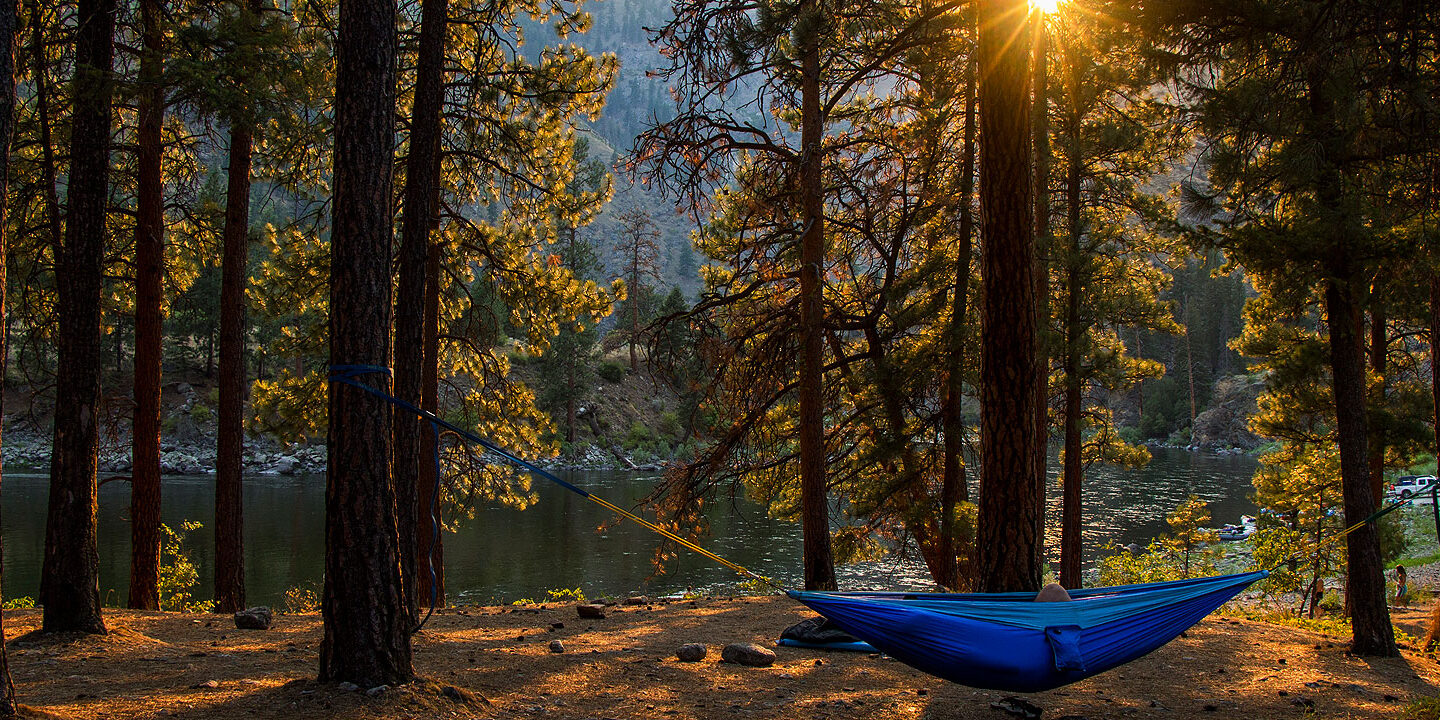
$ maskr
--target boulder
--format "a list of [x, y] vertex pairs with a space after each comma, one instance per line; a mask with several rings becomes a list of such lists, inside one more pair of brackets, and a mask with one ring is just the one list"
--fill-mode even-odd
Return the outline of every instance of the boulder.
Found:
[[260, 606], [246, 609], [235, 613], [234, 618], [235, 626], [240, 629], [269, 630], [273, 623], [273, 613], [269, 607]]
[[688, 643], [679, 647], [676, 652], [677, 659], [684, 662], [698, 662], [702, 660], [706, 657], [707, 651], [706, 645], [699, 643]]
[[726, 645], [723, 649], [721, 657], [723, 662], [727, 662], [754, 667], [767, 667], [773, 664], [776, 659], [775, 653], [768, 649], [752, 643], [734, 643]]

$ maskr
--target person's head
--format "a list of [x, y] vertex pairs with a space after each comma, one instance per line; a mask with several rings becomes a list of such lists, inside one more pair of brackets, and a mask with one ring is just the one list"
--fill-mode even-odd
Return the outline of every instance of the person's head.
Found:
[[1395, 566], [1395, 571], [1399, 573], [1405, 573], [1405, 568], [1402, 563]]

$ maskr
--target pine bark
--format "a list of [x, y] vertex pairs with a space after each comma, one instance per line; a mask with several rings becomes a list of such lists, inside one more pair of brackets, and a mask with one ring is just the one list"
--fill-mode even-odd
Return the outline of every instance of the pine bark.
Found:
[[96, 480], [101, 366], [100, 301], [105, 245], [110, 146], [113, 42], [116, 13], [116, 0], [80, 0], [77, 11], [76, 46], [67, 219], [62, 253], [57, 260], [56, 279], [58, 317], [56, 399], [45, 548], [40, 592], [43, 631], [104, 633], [98, 587], [97, 520], [98, 509]]
[[[1386, 404], [1387, 337], [1385, 313], [1383, 305], [1376, 292], [1372, 290], [1370, 316], [1370, 340], [1369, 351], [1370, 367], [1381, 380], [1377, 389], [1378, 396], [1375, 400], [1375, 407], [1380, 408]], [[1378, 507], [1383, 503], [1386, 444], [1384, 434], [1377, 428], [1372, 428], [1371, 446], [1369, 450], [1369, 470], [1370, 488], [1375, 506]]]
[[[438, 496], [439, 488], [436, 464], [431, 462], [420, 462], [417, 491], [418, 503], [416, 561], [419, 578], [418, 593], [421, 598], [434, 598], [437, 605], [442, 607], [446, 605], [443, 533], [438, 530]], [[438, 386], [440, 249], [432, 243], [426, 262], [424, 313], [422, 393], [422, 408], [433, 413], [438, 412]], [[421, 434], [421, 458], [433, 458], [438, 450], [434, 433], [430, 431]]]
[[[1332, 380], [1340, 455], [1345, 523], [1347, 527], [1361, 521], [1374, 512], [1375, 506], [1370, 489], [1366, 450], [1365, 379], [1362, 342], [1358, 332], [1359, 306], [1354, 297], [1356, 278], [1354, 271], [1342, 273], [1328, 284], [1326, 292], [1327, 324], [1329, 328]], [[1386, 588], [1376, 526], [1372, 521], [1346, 536], [1348, 557], [1347, 584], [1352, 624], [1352, 652], [1358, 655], [1379, 656], [1398, 656], [1386, 603]]]
[[[0, 187], [8, 187], [9, 153], [14, 128], [15, 90], [15, 49], [18, 20], [16, 0], [2, 0], [0, 4]], [[4, 634], [3, 611], [0, 611], [0, 718], [13, 718], [17, 713], [15, 690], [9, 667]], [[0, 191], [0, 258], [6, 258], [8, 194]], [[6, 263], [0, 261], [0, 326], [8, 327], [9, 316], [6, 301]], [[0, 333], [0, 387], [8, 373], [8, 332]], [[3, 417], [3, 393], [0, 393], [0, 417]], [[0, 585], [3, 585], [3, 562], [0, 562]]]
[[[400, 575], [395, 496], [391, 478], [393, 418], [390, 405], [356, 388], [334, 382], [330, 388], [326, 509], [326, 557], [322, 607], [324, 626], [319, 673], [322, 681], [349, 681], [364, 687], [404, 683], [413, 678], [408, 617]], [[341, 0], [336, 48], [335, 147], [330, 296], [330, 365], [386, 366], [389, 361], [392, 173], [396, 75], [396, 8], [394, 0]], [[388, 375], [378, 370], [357, 379], [387, 392], [391, 389]]]
[[51, 130], [50, 84], [47, 77], [42, 3], [33, 3], [29, 15], [31, 34], [30, 46], [38, 128], [42, 157], [41, 167], [46, 220], [54, 259], [58, 262], [63, 253], [62, 246], [63, 230], [58, 196], [57, 167], [56, 153]]
[[1037, 356], [1037, 376], [1033, 382], [1035, 431], [1038, 440], [1032, 450], [1038, 480], [1035, 485], [1042, 521], [1038, 527], [1040, 552], [1044, 556], [1043, 517], [1046, 504], [1049, 422], [1048, 414], [1051, 310], [1049, 306], [1050, 280], [1049, 262], [1052, 243], [1049, 185], [1050, 163], [1050, 141], [1048, 87], [1048, 59], [1050, 42], [1045, 13], [1037, 9], [1031, 11], [1034, 50], [1032, 54], [1033, 82], [1031, 107], [1034, 175], [1033, 179], [1035, 256], [1034, 261], [1035, 291], [1035, 325]]
[[226, 216], [223, 232], [220, 347], [218, 360], [219, 394], [216, 474], [214, 598], [218, 612], [234, 612], [245, 608], [242, 475], [243, 459], [243, 411], [247, 390], [244, 341], [246, 306], [245, 283], [248, 254], [250, 177], [254, 133], [248, 120], [234, 122], [230, 137]]
[[[404, 195], [400, 264], [395, 313], [395, 380], [396, 396], [417, 406], [421, 406], [424, 368], [424, 326], [427, 260], [438, 192], [441, 120], [444, 86], [444, 54], [448, 0], [423, 0], [415, 93], [413, 98]], [[395, 486], [402, 572], [405, 582], [405, 602], [412, 619], [418, 621], [420, 604], [431, 600], [428, 592], [421, 597], [417, 572], [418, 514], [430, 512], [429, 504], [419, 504], [420, 466], [428, 461], [421, 448], [428, 423], [407, 410], [395, 408]]]
[[979, 519], [977, 591], [984, 592], [1038, 590], [1041, 578], [1041, 517], [1035, 447], [1041, 441], [1036, 430], [1035, 384], [1039, 376], [1035, 331], [1035, 254], [1031, 197], [1029, 35], [1025, 3], [1014, 0], [980, 0], [979, 19], [981, 176], [980, 181], [982, 240], [981, 465], [982, 482]]
[[[1337, 440], [1339, 452], [1345, 525], [1349, 527], [1369, 517], [1376, 510], [1368, 471], [1366, 399], [1366, 379], [1361, 319], [1363, 287], [1359, 262], [1352, 255], [1355, 243], [1354, 226], [1358, 221], [1348, 216], [1344, 209], [1351, 206], [1341, 168], [1352, 152], [1346, 135], [1339, 126], [1337, 102], [1349, 102], [1334, 97], [1333, 73], [1326, 62], [1319, 62], [1307, 70], [1310, 115], [1307, 129], [1320, 139], [1320, 151], [1327, 161], [1316, 177], [1316, 193], [1321, 207], [1334, 208], [1338, 215], [1333, 220], [1333, 245], [1327, 258], [1325, 298]], [[1371, 521], [1347, 535], [1347, 601], [1352, 621], [1352, 653], [1366, 656], [1394, 656], [1398, 654], [1386, 602], [1386, 586], [1376, 524]]]
[[1081, 327], [1081, 167], [1079, 147], [1079, 111], [1072, 108], [1067, 130], [1071, 140], [1066, 157], [1066, 188], [1067, 232], [1069, 243], [1066, 271], [1066, 311], [1064, 327], [1064, 445], [1062, 479], [1062, 505], [1060, 583], [1067, 588], [1078, 588], [1082, 586], [1081, 563], [1083, 541], [1082, 512], [1083, 452], [1080, 421], [1083, 410], [1083, 384], [1080, 377], [1081, 367], [1080, 342], [1085, 329]]
[[162, 79], [164, 52], [161, 0], [142, 0], [140, 4], [144, 50], [140, 58], [139, 77], [137, 148], [137, 210], [135, 230], [135, 352], [133, 386], [135, 407], [132, 421], [131, 520], [131, 561], [127, 606], [135, 609], [158, 610], [161, 493], [160, 444], [163, 312], [163, 259], [164, 225], [163, 212], [162, 131], [165, 95]]
[[[802, 112], [800, 176], [804, 217], [800, 253], [800, 301], [802, 348], [799, 388], [799, 432], [804, 580], [806, 590], [832, 590], [837, 588], [829, 527], [824, 431], [823, 384], [823, 342], [824, 324], [822, 268], [824, 262], [822, 161], [822, 137], [820, 102], [820, 69], [818, 35], [812, 34], [805, 41], [802, 56], [801, 78]], [[822, 12], [815, 0], [805, 0], [800, 9], [801, 18]]]

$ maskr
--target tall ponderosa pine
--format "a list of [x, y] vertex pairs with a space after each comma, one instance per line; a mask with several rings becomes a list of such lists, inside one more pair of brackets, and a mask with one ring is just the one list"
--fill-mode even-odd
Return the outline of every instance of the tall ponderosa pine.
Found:
[[[1150, 9], [1163, 26], [1178, 30], [1167, 39], [1206, 68], [1183, 76], [1189, 97], [1194, 99], [1202, 133], [1214, 139], [1208, 149], [1208, 178], [1214, 189], [1192, 188], [1192, 201], [1214, 203], [1228, 220], [1214, 239], [1265, 285], [1320, 297], [1328, 343], [1327, 352], [1335, 443], [1339, 449], [1346, 524], [1355, 524], [1376, 509], [1370, 483], [1362, 311], [1367, 307], [1368, 279], [1388, 251], [1368, 216], [1364, 184], [1384, 148], [1375, 145], [1375, 115], [1368, 113], [1369, 102], [1385, 99], [1390, 17], [1404, 8], [1404, 2], [1319, 4], [1254, 0], [1221, 8], [1205, 5]], [[1347, 535], [1348, 579], [1354, 653], [1392, 656], [1397, 652], [1388, 615], [1378, 535], [1373, 522]], [[1356, 26], [1374, 30], [1357, 34]]]
[[[237, 100], [225, 119], [230, 123], [224, 229], [222, 236], [217, 444], [216, 463], [215, 545], [214, 598], [218, 612], [234, 612], [245, 608], [242, 475], [244, 440], [243, 410], [248, 392], [245, 344], [246, 307], [245, 288], [248, 264], [251, 173], [256, 117], [249, 101]], [[240, 0], [235, 24], [241, 29], [233, 61], [239, 67], [253, 67], [260, 59], [249, 29], [260, 24], [262, 8], [260, 0]]]
[[1058, 365], [1061, 397], [1059, 418], [1063, 438], [1060, 582], [1067, 587], [1080, 587], [1082, 548], [1082, 487], [1085, 468], [1096, 461], [1132, 467], [1149, 461], [1149, 452], [1121, 440], [1110, 411], [1094, 397], [1123, 392], [1145, 377], [1162, 375], [1163, 364], [1130, 357], [1117, 328], [1134, 327], [1157, 333], [1177, 330], [1168, 306], [1158, 299], [1165, 286], [1165, 270], [1155, 264], [1176, 252], [1148, 228], [1169, 223], [1174, 211], [1142, 188], [1180, 156], [1182, 135], [1165, 123], [1150, 89], [1156, 82], [1142, 65], [1134, 42], [1087, 2], [1076, 2], [1054, 19], [1057, 72], [1046, 95], [1055, 97], [1053, 133], [1057, 165], [1055, 196], [1061, 201], [1063, 226], [1050, 243], [1055, 308], [1048, 346]]
[[1045, 442], [1037, 431], [1034, 384], [1042, 380], [1036, 350], [1033, 214], [1031, 187], [1029, 67], [1030, 45], [1026, 3], [1013, 0], [981, 0], [979, 7], [979, 61], [980, 201], [982, 229], [981, 456], [981, 491], [978, 536], [977, 590], [984, 592], [1035, 590], [1040, 586], [1043, 514], [1036, 485], [1042, 482], [1036, 462], [1035, 444]]
[[642, 344], [640, 339], [642, 306], [647, 296], [653, 295], [653, 286], [659, 282], [659, 231], [649, 214], [642, 207], [633, 207], [618, 214], [619, 232], [612, 249], [627, 288], [626, 312], [629, 328], [626, 341], [629, 349], [629, 357], [632, 372], [638, 369], [637, 345]]
[[850, 180], [838, 172], [833, 182], [825, 176], [842, 141], [832, 139], [839, 119], [864, 106], [864, 96], [896, 76], [897, 58], [919, 46], [926, 27], [955, 9], [956, 3], [934, 3], [919, 7], [887, 3], [845, 6], [824, 2], [775, 3], [753, 14], [744, 2], [676, 2], [675, 19], [656, 35], [673, 63], [662, 72], [677, 88], [677, 116], [638, 137], [635, 158], [664, 188], [687, 196], [696, 212], [712, 215], [698, 243], [718, 263], [704, 272], [707, 289], [687, 320], [700, 323], [702, 333], [728, 337], [728, 343], [712, 345], [708, 365], [720, 369], [706, 385], [707, 402], [737, 420], [721, 430], [696, 461], [671, 476], [659, 493], [671, 510], [693, 518], [694, 501], [723, 483], [743, 482], [777, 514], [799, 519], [803, 526], [806, 587], [832, 587], [834, 580], [829, 501], [834, 480], [827, 475], [845, 441], [825, 432], [839, 397], [839, 359], [829, 339], [835, 321], [829, 315], [829, 266], [840, 263], [829, 252], [827, 203], [835, 202], [836, 183]]
[[[336, 45], [335, 145], [330, 287], [330, 366], [375, 366], [378, 370], [360, 376], [358, 380], [389, 391], [389, 375], [378, 369], [388, 365], [391, 306], [392, 175], [397, 49], [394, 0], [342, 0], [339, 7], [339, 33]], [[400, 574], [395, 495], [391, 480], [392, 410], [384, 402], [356, 388], [337, 383], [330, 388], [326, 506], [326, 559], [321, 611], [324, 624], [319, 673], [321, 680], [354, 682], [362, 687], [406, 683], [413, 678], [408, 617]]]
[[[446, 0], [424, 0], [421, 5], [420, 38], [406, 162], [399, 272], [395, 310], [395, 396], [420, 407], [425, 403], [422, 394], [426, 364], [425, 345], [427, 281], [426, 266], [432, 252], [430, 233], [438, 221], [441, 122], [445, 80], [444, 61], [449, 4]], [[406, 410], [395, 409], [395, 482], [402, 572], [404, 576], [406, 603], [413, 618], [418, 619], [419, 605], [433, 599], [443, 605], [443, 594], [433, 574], [430, 547], [434, 537], [434, 517], [418, 518], [433, 514], [436, 477], [425, 477], [423, 488], [421, 466], [428, 464], [423, 450], [428, 423]], [[425, 545], [424, 557], [419, 557], [420, 545]]]
[[[16, 44], [18, 23], [17, 0], [0, 0], [0, 188], [8, 188], [9, 170], [9, 157], [15, 123]], [[17, 708], [14, 686], [9, 667], [4, 633], [3, 612], [0, 612], [0, 718], [10, 718], [16, 716]], [[0, 258], [6, 258], [8, 193], [0, 192]], [[8, 309], [6, 303], [6, 264], [0, 261], [0, 328], [8, 328]], [[0, 379], [7, 377], [9, 350], [8, 340], [9, 332], [0, 334]], [[0, 397], [0, 417], [3, 417], [3, 397]], [[0, 568], [0, 579], [3, 579], [3, 568]], [[4, 550], [0, 549], [0, 560]]]
[[159, 610], [160, 518], [161, 507], [160, 458], [162, 352], [164, 292], [164, 182], [162, 167], [163, 144], [162, 135], [166, 93], [162, 78], [166, 40], [161, 0], [141, 0], [140, 9], [144, 49], [140, 59], [136, 151], [137, 176], [136, 181], [137, 208], [134, 232], [135, 272], [135, 307], [134, 410], [132, 432], [131, 515], [131, 561], [128, 606], [135, 609]]
[[69, 180], [64, 242], [57, 257], [56, 278], [58, 313], [56, 400], [45, 549], [39, 602], [44, 606], [42, 629], [48, 632], [75, 631], [104, 634], [98, 586], [97, 495], [98, 405], [100, 401], [100, 300], [106, 239], [106, 218], [110, 161], [113, 39], [117, 10], [115, 0], [82, 0], [78, 5]]

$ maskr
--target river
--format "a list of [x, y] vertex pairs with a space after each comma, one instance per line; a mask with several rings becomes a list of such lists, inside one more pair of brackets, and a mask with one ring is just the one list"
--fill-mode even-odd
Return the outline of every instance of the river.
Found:
[[[538, 503], [523, 511], [500, 507], [483, 507], [444, 538], [447, 579], [451, 603], [507, 602], [522, 598], [545, 599], [547, 589], [579, 588], [589, 597], [637, 592], [663, 594], [733, 582], [735, 574], [687, 551], [671, 562], [665, 575], [652, 577], [651, 555], [658, 542], [646, 529], [611, 521], [608, 511], [537, 478]], [[1193, 493], [1210, 503], [1214, 525], [1238, 521], [1239, 515], [1255, 512], [1250, 479], [1256, 465], [1254, 459], [1156, 449], [1152, 463], [1142, 470], [1091, 469], [1084, 489], [1087, 559], [1107, 541], [1144, 543], [1166, 529], [1164, 515]], [[323, 570], [324, 476], [286, 477], [248, 477], [244, 489], [247, 587], [249, 603], [283, 606], [286, 589], [299, 586], [318, 590]], [[701, 545], [744, 566], [791, 584], [799, 581], [800, 526], [768, 518], [753, 505], [714, 503], [709, 514], [712, 533]], [[43, 547], [48, 482], [44, 475], [9, 474], [3, 484], [4, 598], [37, 595]], [[187, 549], [201, 572], [197, 597], [209, 597], [213, 553], [209, 530], [213, 511], [213, 477], [172, 477], [164, 479], [164, 523], [176, 528], [186, 519], [206, 524], [188, 538]], [[128, 484], [108, 483], [100, 489], [99, 540], [101, 595], [106, 606], [124, 604], [129, 563]], [[924, 568], [912, 562], [883, 561], [841, 568], [842, 588], [925, 589], [929, 584]], [[566, 472], [566, 479], [625, 507], [640, 500], [653, 484], [653, 474], [610, 472]], [[1051, 549], [1057, 547], [1059, 520], [1058, 468], [1052, 457], [1047, 527]]]

